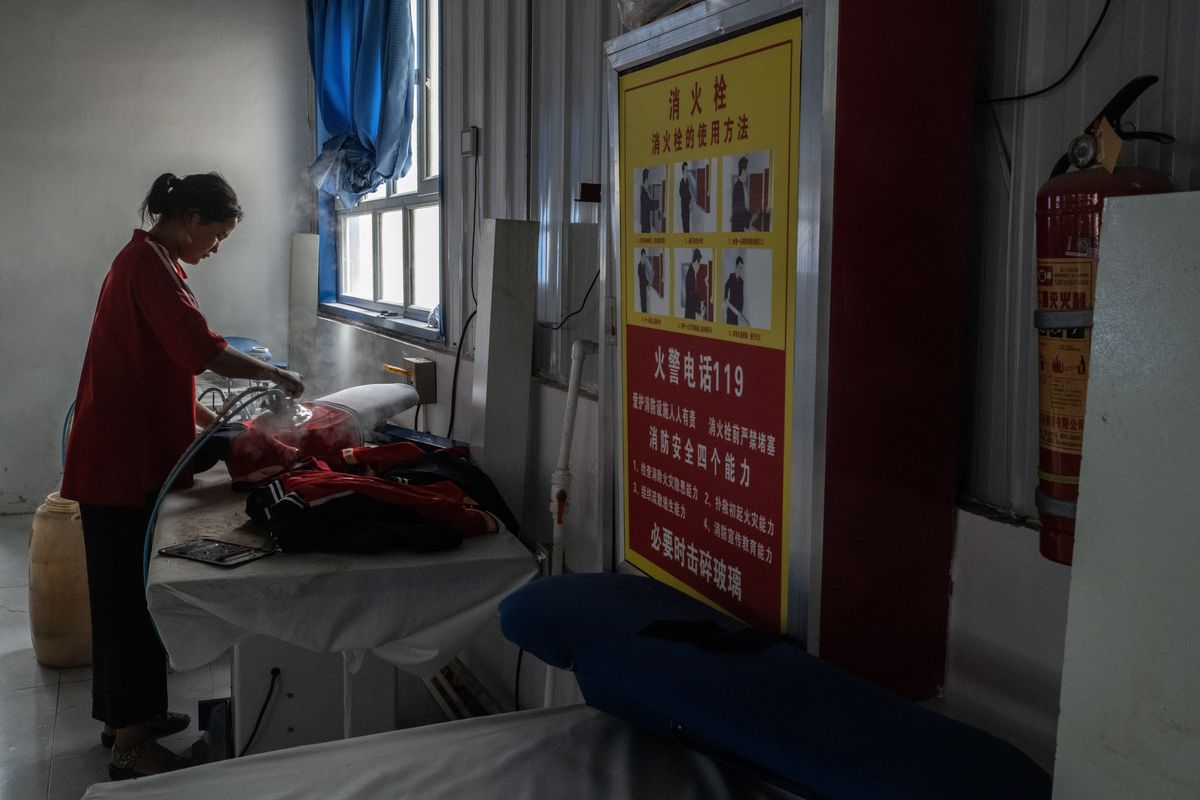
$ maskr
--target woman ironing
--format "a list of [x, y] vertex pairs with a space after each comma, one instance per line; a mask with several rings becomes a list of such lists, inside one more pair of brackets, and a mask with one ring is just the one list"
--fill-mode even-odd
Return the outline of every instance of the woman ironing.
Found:
[[176, 461], [195, 437], [197, 421], [208, 423], [213, 415], [195, 402], [195, 376], [207, 368], [223, 376], [273, 382], [294, 397], [303, 392], [301, 377], [227, 347], [224, 338], [210, 330], [179, 262], [194, 265], [216, 252], [243, 216], [233, 189], [215, 172], [178, 178], [168, 172], [155, 180], [141, 207], [143, 221], [153, 222], [149, 230], [137, 230], [114, 260], [101, 288], [80, 378], [61, 494], [79, 502], [84, 531], [92, 621], [93, 679], [93, 717], [105, 724], [100, 741], [112, 748], [109, 773], [114, 780], [174, 770], [190, 763], [157, 744], [156, 739], [185, 729], [190, 717], [168, 711], [164, 652], [147, 608], [141, 568], [144, 538], [155, 497]]

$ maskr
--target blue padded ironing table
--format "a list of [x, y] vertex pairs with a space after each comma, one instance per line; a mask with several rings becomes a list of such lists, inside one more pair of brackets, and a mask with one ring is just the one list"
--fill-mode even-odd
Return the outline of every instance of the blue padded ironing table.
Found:
[[630, 575], [580, 574], [537, 580], [509, 596], [499, 605], [504, 635], [552, 666], [572, 670], [588, 704], [722, 761], [745, 768], [800, 795], [825, 800], [1049, 800], [1052, 782], [1044, 770], [1011, 744], [894, 695], [813, 656], [797, 644], [774, 637], [763, 637], [714, 609], [655, 580]]

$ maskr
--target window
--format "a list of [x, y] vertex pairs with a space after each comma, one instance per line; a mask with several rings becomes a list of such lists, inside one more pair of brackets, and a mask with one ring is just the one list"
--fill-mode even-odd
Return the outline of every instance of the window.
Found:
[[439, 82], [438, 21], [438, 0], [411, 0], [416, 58], [416, 81], [419, 90], [414, 93], [412, 145], [414, 155], [407, 175], [386, 182], [361, 200], [355, 208], [347, 209], [338, 202], [337, 215], [339, 232], [337, 301], [341, 304], [372, 312], [377, 319], [401, 322], [387, 327], [426, 336], [442, 334], [439, 326], [427, 327], [430, 312], [441, 303], [441, 225], [439, 175], [440, 122], [437, 98]]

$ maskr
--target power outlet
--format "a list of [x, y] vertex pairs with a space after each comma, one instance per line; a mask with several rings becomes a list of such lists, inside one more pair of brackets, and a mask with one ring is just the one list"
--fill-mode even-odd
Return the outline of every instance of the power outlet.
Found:
[[419, 402], [423, 405], [430, 405], [437, 402], [436, 366], [434, 361], [424, 358], [404, 358], [404, 366], [411, 371], [410, 382], [417, 392], [419, 397]]
[[460, 154], [465, 157], [476, 156], [478, 149], [479, 128], [476, 126], [470, 126], [461, 130], [460, 135]]

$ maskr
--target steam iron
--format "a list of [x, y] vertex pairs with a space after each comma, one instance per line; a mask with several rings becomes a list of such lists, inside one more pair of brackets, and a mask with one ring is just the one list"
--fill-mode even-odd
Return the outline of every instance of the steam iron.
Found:
[[308, 407], [280, 392], [272, 392], [266, 399], [264, 403], [266, 410], [257, 420], [258, 425], [277, 430], [295, 429], [299, 428], [312, 419], [314, 413]]

